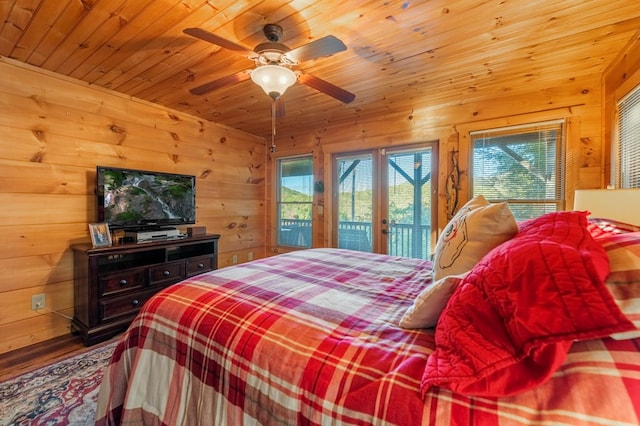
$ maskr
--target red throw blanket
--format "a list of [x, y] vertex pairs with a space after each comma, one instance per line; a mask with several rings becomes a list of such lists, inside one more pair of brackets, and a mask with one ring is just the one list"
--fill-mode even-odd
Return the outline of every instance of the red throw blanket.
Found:
[[436, 327], [436, 350], [428, 359], [422, 382], [423, 396], [432, 386], [441, 386], [462, 394], [482, 396], [501, 396], [519, 393], [545, 382], [564, 361], [573, 341], [604, 337], [613, 333], [633, 329], [633, 325], [617, 307], [603, 281], [610, 270], [605, 250], [588, 233], [586, 212], [558, 212], [545, 215], [523, 224], [518, 234], [486, 255], [460, 284], [452, 296]]

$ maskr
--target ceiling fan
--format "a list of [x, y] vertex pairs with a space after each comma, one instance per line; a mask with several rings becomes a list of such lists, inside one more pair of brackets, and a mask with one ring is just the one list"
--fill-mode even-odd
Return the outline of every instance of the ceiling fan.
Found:
[[290, 68], [302, 62], [346, 50], [344, 43], [334, 36], [329, 35], [296, 48], [292, 50], [280, 42], [283, 30], [278, 24], [268, 24], [264, 26], [263, 31], [268, 41], [257, 45], [253, 50], [199, 28], [185, 28], [184, 33], [235, 52], [246, 54], [249, 59], [254, 61], [256, 68], [242, 71], [207, 83], [189, 90], [192, 94], [203, 95], [217, 89], [244, 81], [250, 78], [258, 85], [275, 101], [292, 85], [297, 81], [328, 95], [344, 103], [349, 103], [355, 99], [354, 94], [335, 85], [310, 74], [299, 71], [295, 72]]

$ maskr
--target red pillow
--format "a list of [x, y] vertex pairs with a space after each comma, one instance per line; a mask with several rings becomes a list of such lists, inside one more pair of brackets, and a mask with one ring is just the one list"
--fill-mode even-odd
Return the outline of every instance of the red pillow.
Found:
[[521, 230], [515, 237], [494, 249], [479, 262], [457, 287], [440, 318], [435, 332], [436, 350], [429, 356], [422, 380], [423, 395], [431, 386], [440, 386], [466, 395], [502, 396], [522, 392], [546, 381], [563, 362], [573, 341], [607, 336], [613, 333], [633, 329], [633, 325], [620, 311], [604, 284], [609, 268], [607, 256], [602, 246], [594, 240], [587, 229], [586, 212], [568, 212], [548, 213], [521, 225]]

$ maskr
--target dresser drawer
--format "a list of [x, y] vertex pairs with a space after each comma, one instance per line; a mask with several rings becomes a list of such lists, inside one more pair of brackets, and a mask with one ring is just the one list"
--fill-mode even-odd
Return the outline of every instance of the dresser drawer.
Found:
[[141, 292], [125, 297], [112, 298], [99, 301], [99, 322], [108, 321], [118, 317], [135, 315], [146, 301], [152, 297], [158, 290], [152, 290], [154, 291]]
[[201, 256], [186, 260], [186, 276], [188, 277], [192, 276], [209, 271], [214, 270], [214, 261], [213, 256]]
[[72, 331], [79, 334], [86, 345], [91, 345], [105, 340], [122, 331], [131, 321], [143, 305], [156, 293], [190, 276], [217, 269], [217, 250], [219, 235], [205, 235], [176, 239], [160, 240], [142, 244], [120, 241], [109, 247], [93, 247], [90, 243], [73, 244], [74, 268], [74, 316], [71, 322]]
[[149, 268], [149, 285], [153, 286], [158, 285], [166, 285], [177, 282], [185, 278], [185, 264], [184, 260], [179, 262], [167, 263], [166, 264], [154, 266]]
[[98, 279], [99, 281], [99, 297], [110, 295], [126, 291], [129, 291], [143, 287], [145, 284], [145, 269], [141, 268], [142, 269], [132, 269], [122, 272], [100, 275]]

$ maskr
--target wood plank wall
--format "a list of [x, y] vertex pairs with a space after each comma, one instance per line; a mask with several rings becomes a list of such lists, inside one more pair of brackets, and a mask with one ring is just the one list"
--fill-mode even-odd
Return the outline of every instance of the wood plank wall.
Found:
[[66, 316], [73, 316], [73, 269], [70, 243], [89, 241], [87, 224], [96, 221], [95, 194], [95, 166], [102, 165], [197, 175], [197, 220], [208, 232], [221, 234], [219, 262], [220, 266], [229, 266], [236, 255], [239, 262], [246, 261], [250, 252], [256, 258], [265, 257], [265, 143], [264, 139], [63, 77], [0, 57], [0, 154], [0, 353], [69, 333], [70, 320], [58, 314], [31, 311], [31, 294], [45, 293], [47, 308]]
[[[459, 151], [459, 165], [461, 170], [460, 205], [468, 199], [469, 131], [494, 128], [557, 119], [566, 119], [567, 127], [566, 186], [566, 208], [572, 209], [574, 190], [578, 188], [600, 188], [604, 184], [602, 114], [602, 75], [593, 75], [582, 79], [567, 78], [564, 84], [513, 96], [497, 93], [494, 100], [481, 103], [464, 103], [419, 111], [412, 110], [402, 114], [384, 116], [374, 121], [364, 121], [345, 126], [327, 126], [316, 129], [306, 129], [294, 134], [279, 134], [277, 142], [277, 152], [268, 156], [267, 206], [274, 207], [272, 185], [274, 159], [283, 156], [314, 153], [316, 179], [325, 181], [325, 194], [315, 194], [314, 223], [314, 246], [331, 246], [331, 197], [326, 196], [330, 191], [331, 156], [335, 153], [432, 141], [439, 141], [438, 200], [438, 224], [440, 229], [447, 224], [445, 182], [451, 167], [451, 151]], [[273, 244], [275, 240], [275, 221], [271, 215], [273, 208], [267, 208], [267, 253], [278, 253], [286, 250]], [[317, 207], [322, 206], [323, 215]]]

